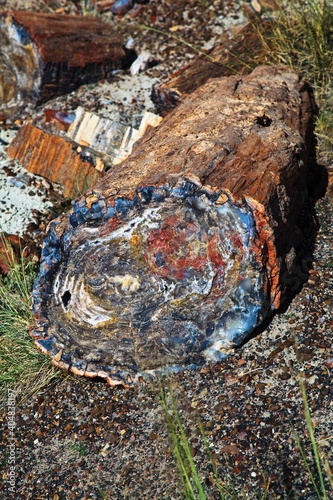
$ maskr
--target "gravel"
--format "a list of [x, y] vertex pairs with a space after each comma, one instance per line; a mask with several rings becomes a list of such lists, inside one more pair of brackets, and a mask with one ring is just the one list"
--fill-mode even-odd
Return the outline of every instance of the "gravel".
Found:
[[[198, 428], [201, 420], [220, 479], [237, 498], [260, 499], [266, 490], [268, 499], [313, 499], [317, 497], [303, 463], [295, 434], [301, 439], [309, 463], [314, 466], [306, 425], [299, 379], [305, 384], [317, 441], [323, 455], [332, 463], [333, 408], [332, 377], [333, 360], [332, 333], [333, 280], [332, 189], [331, 184], [325, 196], [316, 203], [317, 225], [309, 224], [308, 243], [301, 266], [294, 276], [295, 292], [284, 304], [283, 309], [246, 343], [222, 363], [208, 366], [200, 371], [180, 374], [164, 380], [164, 384], [171, 387], [186, 431], [197, 468], [210, 499], [219, 498], [213, 477], [212, 466]], [[4, 430], [0, 445], [7, 454], [2, 462], [2, 498], [45, 500], [80, 499], [181, 499], [182, 493], [164, 412], [160, 400], [160, 388], [157, 382], [127, 390], [122, 388], [113, 389], [99, 382], [66, 375], [62, 375], [23, 404], [17, 398], [15, 410], [16, 425], [12, 434], [8, 428], [8, 406], [0, 415], [0, 426]], [[144, 74], [160, 80], [192, 57], [188, 47], [159, 33], [141, 30], [137, 25], [149, 23], [169, 33], [170, 27], [180, 26], [172, 32], [199, 46], [221, 40], [221, 21], [238, 16], [235, 21], [242, 20], [237, 2], [216, 2], [194, 1], [176, 2], [151, 0], [134, 20], [128, 15], [114, 20], [116, 26], [142, 50], [149, 50], [162, 63]], [[104, 93], [99, 93], [102, 83], [48, 103], [46, 107], [59, 106], [71, 110], [77, 102], [93, 111], [107, 105]], [[15, 437], [15, 492], [10, 492], [8, 451]], [[36, 1], [32, 6], [37, 10], [46, 4]], [[61, 3], [69, 10], [75, 10], [75, 4]], [[54, 1], [51, 8], [55, 10], [58, 4]], [[333, 166], [327, 165], [330, 175]]]

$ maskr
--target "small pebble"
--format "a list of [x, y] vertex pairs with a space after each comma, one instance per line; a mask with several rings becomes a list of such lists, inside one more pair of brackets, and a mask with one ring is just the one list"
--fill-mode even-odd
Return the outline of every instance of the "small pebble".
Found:
[[111, 9], [110, 9], [113, 14], [119, 15], [123, 15], [127, 13], [133, 6], [133, 1], [131, 0], [116, 0], [116, 1], [111, 7]]

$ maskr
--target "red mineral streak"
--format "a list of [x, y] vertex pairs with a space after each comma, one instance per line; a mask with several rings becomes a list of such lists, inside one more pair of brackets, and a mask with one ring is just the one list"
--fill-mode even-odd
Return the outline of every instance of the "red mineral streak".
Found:
[[[219, 237], [215, 234], [210, 239], [206, 233], [200, 234], [200, 226], [194, 222], [185, 223], [182, 214], [177, 214], [166, 219], [161, 229], [151, 231], [147, 239], [147, 252], [145, 256], [147, 262], [156, 274], [165, 278], [172, 277], [179, 279], [185, 279], [187, 269], [192, 269], [196, 271], [202, 270], [210, 261], [217, 273], [224, 265], [218, 247]], [[158, 265], [158, 258], [159, 260], [166, 265]], [[200, 240], [200, 247], [196, 248]]]
[[118, 217], [113, 217], [106, 223], [101, 227], [99, 234], [101, 237], [106, 236], [114, 231], [119, 226], [123, 223], [122, 222]]
[[240, 238], [237, 234], [233, 234], [235, 235], [230, 235], [230, 240], [232, 244], [233, 247], [238, 248], [243, 248], [243, 244]]
[[253, 246], [253, 251], [259, 263], [262, 260], [263, 250], [266, 246], [266, 253], [267, 257], [266, 267], [269, 273], [270, 293], [272, 308], [279, 309], [281, 299], [280, 276], [280, 266], [276, 251], [274, 237], [274, 233], [265, 216], [265, 210], [264, 206], [252, 198], [246, 197], [246, 201], [251, 208], [255, 221], [258, 234], [257, 244]]
[[216, 271], [225, 265], [225, 263], [221, 257], [218, 247], [218, 243], [220, 240], [218, 236], [219, 235], [214, 235], [208, 242], [207, 249], [208, 255], [211, 262], [212, 262]]
[[[185, 240], [193, 233], [199, 230], [198, 226], [194, 223], [186, 225], [180, 215], [176, 214], [166, 219], [161, 228], [150, 232], [147, 241], [147, 249], [146, 260], [153, 269], [156, 274], [166, 278], [172, 276], [181, 279], [184, 277], [184, 268], [190, 266], [197, 270], [205, 265], [205, 259], [197, 257], [195, 254], [188, 257], [181, 254], [181, 250], [184, 245]], [[158, 265], [157, 260], [159, 257], [166, 265]]]

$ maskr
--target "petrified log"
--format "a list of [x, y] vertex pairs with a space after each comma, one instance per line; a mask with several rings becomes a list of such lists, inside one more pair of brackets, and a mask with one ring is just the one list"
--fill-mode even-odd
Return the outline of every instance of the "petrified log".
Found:
[[303, 137], [313, 142], [313, 116], [315, 110], [311, 88], [294, 73], [284, 67], [258, 67], [252, 74], [212, 80], [196, 91], [163, 120], [159, 128], [142, 139], [123, 163], [114, 167], [94, 188], [76, 201], [71, 211], [51, 223], [42, 252], [40, 273], [33, 290], [35, 322], [31, 332], [38, 348], [52, 357], [55, 364], [80, 375], [104, 377], [110, 385], [132, 384], [143, 376], [202, 366], [208, 360], [221, 360], [231, 348], [245, 339], [270, 311], [279, 307], [286, 274], [295, 257], [293, 236], [297, 233], [297, 220], [307, 196], [308, 149]]
[[128, 67], [134, 59], [124, 47], [122, 38], [111, 26], [94, 17], [50, 14], [30, 12], [16, 12], [6, 13], [2, 12], [0, 16], [0, 43], [1, 47], [0, 60], [0, 111], [8, 115], [13, 115], [23, 105], [30, 101], [39, 103], [58, 95], [70, 92], [80, 85], [97, 81], [110, 76], [113, 70]]
[[270, 30], [271, 24], [267, 21], [262, 21], [258, 19], [254, 19], [243, 27], [236, 36], [213, 48], [205, 54], [202, 54], [170, 76], [168, 80], [153, 89], [152, 98], [158, 112], [164, 116], [178, 105], [183, 99], [209, 80], [209, 79], [238, 74], [247, 74], [251, 72], [256, 60], [256, 65], [260, 64], [260, 61], [264, 53], [262, 42], [261, 34], [267, 34]]

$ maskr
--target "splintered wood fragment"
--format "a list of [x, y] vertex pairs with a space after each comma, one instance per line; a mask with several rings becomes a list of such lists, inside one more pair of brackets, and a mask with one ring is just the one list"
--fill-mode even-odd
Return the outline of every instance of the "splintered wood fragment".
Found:
[[0, 62], [0, 111], [8, 115], [13, 115], [27, 102], [39, 103], [55, 96], [70, 92], [80, 85], [97, 81], [110, 76], [113, 70], [129, 67], [133, 60], [133, 54], [124, 48], [122, 36], [114, 30], [112, 26], [103, 22], [96, 17], [50, 14], [30, 12], [1, 12], [0, 17], [0, 43], [1, 47]]
[[[85, 111], [81, 106], [76, 111], [76, 117], [67, 132], [68, 137], [80, 145], [89, 147], [97, 153], [99, 153], [106, 157], [109, 165], [121, 163], [132, 151], [133, 144], [143, 136], [149, 127], [156, 127], [162, 122], [162, 117], [150, 112], [145, 112], [141, 120], [139, 130], [117, 121], [107, 118], [101, 117], [93, 113]], [[97, 164], [96, 168], [100, 169]]]
[[9, 146], [7, 150], [8, 156], [12, 159], [17, 159], [22, 166], [32, 173], [37, 174], [63, 186], [64, 188], [64, 196], [71, 198], [75, 197], [94, 184], [101, 176], [100, 172], [90, 163], [82, 158], [80, 154], [71, 142], [60, 136], [54, 135], [42, 130], [31, 123], [27, 123], [21, 127], [18, 133]]
[[307, 175], [310, 169], [309, 156], [314, 147], [314, 119], [316, 110], [311, 87], [287, 67], [257, 67], [249, 76], [237, 75], [211, 80], [195, 91], [167, 116], [156, 130], [149, 132], [135, 144], [131, 155], [119, 165], [115, 165], [93, 188], [75, 201], [71, 210], [51, 223], [43, 247], [40, 272], [33, 291], [35, 323], [30, 330], [38, 349], [52, 357], [54, 364], [80, 375], [104, 378], [111, 385], [130, 386], [144, 378], [199, 367], [207, 362], [222, 360], [232, 347], [241, 343], [281, 302], [292, 266], [297, 258], [300, 230], [299, 217], [308, 199]]
[[152, 98], [158, 112], [162, 115], [164, 115], [175, 107], [188, 95], [205, 83], [208, 79], [237, 74], [247, 74], [252, 71], [254, 57], [257, 65], [259, 65], [263, 52], [262, 41], [260, 32], [268, 32], [270, 28], [270, 23], [266, 21], [253, 20], [242, 28], [237, 35], [223, 43], [215, 47], [205, 55], [202, 54], [170, 76], [168, 80], [153, 89]]

